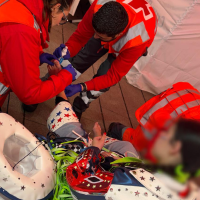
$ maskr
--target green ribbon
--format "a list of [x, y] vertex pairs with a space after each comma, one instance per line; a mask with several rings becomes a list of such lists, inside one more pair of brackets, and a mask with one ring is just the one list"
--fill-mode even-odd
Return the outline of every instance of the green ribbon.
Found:
[[183, 183], [184, 183], [189, 179], [190, 175], [189, 173], [183, 172], [183, 165], [178, 165], [175, 169], [175, 174], [176, 174], [175, 178], [178, 182]]

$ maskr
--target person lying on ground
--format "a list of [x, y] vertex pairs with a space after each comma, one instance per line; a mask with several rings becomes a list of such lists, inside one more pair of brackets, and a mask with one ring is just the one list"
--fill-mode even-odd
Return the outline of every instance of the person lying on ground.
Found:
[[[152, 155], [154, 158], [154, 162], [149, 161], [148, 163], [137, 159], [140, 156], [130, 142], [114, 140], [106, 136], [106, 134], [102, 134], [100, 127], [96, 122], [93, 129], [93, 139], [91, 145], [78, 155], [76, 161], [67, 168], [66, 175], [66, 179], [74, 199], [93, 199], [91, 198], [120, 200], [124, 198], [128, 200], [136, 198], [141, 199], [195, 199], [196, 195], [196, 187], [188, 179], [199, 175], [200, 162], [199, 159], [200, 124], [192, 120], [181, 119], [180, 121], [171, 124], [168, 129], [162, 130], [159, 129], [157, 137], [152, 146]], [[57, 96], [56, 101], [57, 105], [51, 113], [47, 121], [47, 124], [50, 131], [54, 132], [61, 137], [66, 137], [76, 139], [78, 135], [87, 139], [87, 135], [82, 127], [78, 119], [66, 97], [64, 91]], [[121, 163], [119, 159], [127, 159], [132, 156], [133, 161], [127, 160]], [[101, 150], [105, 147], [111, 151], [108, 153]], [[113, 160], [117, 162], [112, 164]]]

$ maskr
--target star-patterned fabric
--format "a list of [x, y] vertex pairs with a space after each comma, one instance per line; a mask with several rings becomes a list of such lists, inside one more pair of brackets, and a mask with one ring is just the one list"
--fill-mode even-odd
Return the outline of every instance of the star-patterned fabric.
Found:
[[120, 181], [119, 184], [111, 184], [111, 185], [108, 191], [105, 196], [107, 200], [119, 200], [123, 199], [130, 200], [160, 200], [195, 200], [197, 193], [195, 192], [191, 192], [189, 196], [185, 198], [181, 198], [178, 194], [167, 187], [166, 187], [165, 183], [157, 178], [152, 174], [148, 172], [143, 169], [139, 169], [135, 170], [132, 170], [128, 172], [142, 185], [134, 184], [136, 185], [120, 185]]
[[107, 136], [105, 140], [104, 146], [111, 144], [117, 141], [120, 141], [118, 140]]
[[124, 199], [129, 200], [137, 200], [135, 199], [142, 200], [158, 200], [158, 198], [154, 195], [147, 189], [144, 187], [134, 186], [130, 186], [120, 185], [112, 184], [109, 190], [105, 196], [106, 198], [106, 200], [120, 200]]
[[74, 122], [79, 122], [79, 121], [75, 113], [72, 108], [71, 104], [69, 102], [63, 101], [57, 105], [51, 113], [49, 117], [48, 118], [47, 122], [47, 126], [50, 131], [54, 132], [62, 126], [67, 123]]
[[0, 113], [0, 179], [0, 193], [5, 196], [9, 193], [9, 199], [29, 199], [27, 200], [45, 199], [53, 190], [55, 186], [56, 176], [55, 170], [56, 166], [49, 152], [32, 133], [31, 133], [21, 124], [10, 116], [4, 113]]

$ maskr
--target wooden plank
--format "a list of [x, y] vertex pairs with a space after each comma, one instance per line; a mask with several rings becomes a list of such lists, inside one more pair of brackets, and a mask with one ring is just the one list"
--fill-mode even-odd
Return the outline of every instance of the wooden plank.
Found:
[[142, 91], [143, 95], [144, 95], [145, 101], [146, 102], [151, 99], [151, 98], [155, 96], [154, 94], [144, 91]]
[[109, 125], [113, 122], [118, 122], [123, 124], [128, 127], [131, 127], [131, 125], [130, 121], [128, 117], [125, 117], [117, 113], [107, 109], [103, 108], [102, 109], [102, 110], [104, 118], [105, 123], [106, 131], [108, 131]]
[[1, 108], [2, 112], [7, 113], [8, 113], [8, 110], [10, 97], [11, 96], [7, 95], [6, 100], [5, 99], [4, 103]]
[[[103, 115], [105, 122], [104, 120], [106, 131], [109, 125], [110, 124], [106, 121], [111, 121], [111, 119], [115, 121], [123, 118], [125, 119], [124, 122], [130, 126], [131, 122], [130, 122], [126, 108], [122, 94], [119, 84], [115, 84], [117, 85], [111, 87], [109, 91], [106, 92], [100, 96], [100, 105], [102, 109], [103, 111], [104, 109]], [[97, 71], [102, 62], [103, 62], [106, 60], [107, 56], [107, 54], [106, 54], [101, 58], [94, 64], [93, 65], [95, 74]], [[108, 113], [109, 118], [106, 116]], [[121, 117], [118, 117], [119, 116]]]
[[63, 37], [64, 39], [63, 43], [66, 43], [69, 38], [75, 31], [77, 27], [76, 25], [69, 23], [67, 23], [62, 26], [63, 30]]
[[[81, 122], [83, 129], [88, 133], [92, 132], [90, 133], [93, 134], [92, 131], [94, 125], [96, 121], [97, 120], [93, 120], [82, 117], [80, 122]], [[105, 132], [104, 126], [102, 122], [103, 121], [98, 121], [100, 126], [101, 126], [102, 132], [102, 133]]]
[[21, 101], [18, 98], [12, 91], [10, 94], [9, 106], [8, 110], [8, 114], [10, 115], [18, 121], [23, 124], [24, 114], [24, 112], [21, 105], [22, 105]]
[[46, 50], [45, 48], [44, 51], [49, 53], [53, 54], [54, 50], [58, 47], [63, 43], [63, 28], [60, 24], [59, 26], [56, 26], [52, 27], [51, 31], [49, 37], [50, 35], [50, 41], [49, 44], [48, 42], [49, 46]]
[[34, 112], [25, 112], [25, 119], [28, 120], [38, 123], [42, 124], [46, 126], [47, 122], [47, 119], [53, 109], [54, 109], [55, 105], [55, 97], [51, 99], [39, 104], [37, 108]]
[[132, 126], [134, 128], [136, 128], [138, 124], [137, 119], [136, 121], [135, 113], [137, 109], [145, 103], [145, 100], [142, 94], [141, 90], [138, 90], [140, 89], [134, 87], [128, 83], [125, 77], [119, 82], [122, 91], [123, 97], [125, 101], [126, 109], [127, 107], [128, 114], [131, 120]]
[[38, 134], [42, 135], [46, 137], [46, 136], [48, 132], [47, 126], [46, 126], [42, 124], [38, 123], [25, 119], [25, 123], [24, 124], [27, 129], [33, 134], [37, 133]]

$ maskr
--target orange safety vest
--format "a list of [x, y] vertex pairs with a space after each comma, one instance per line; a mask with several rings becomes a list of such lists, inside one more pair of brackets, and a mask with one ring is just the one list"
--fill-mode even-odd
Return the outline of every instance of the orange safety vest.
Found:
[[142, 130], [147, 138], [148, 140], [152, 139], [155, 135], [158, 129], [162, 129], [168, 126], [167, 122], [168, 123], [170, 119], [175, 119], [179, 117], [194, 119], [199, 120], [200, 118], [200, 92], [196, 89], [190, 84], [185, 82], [180, 82], [173, 85], [173, 87], [169, 89], [154, 97], [148, 101], [136, 111], [136, 117], [141, 126]]
[[135, 129], [130, 128], [126, 129], [123, 135], [123, 140], [131, 142], [135, 148], [139, 151], [146, 151], [145, 156], [146, 158], [151, 160], [152, 162], [156, 162], [156, 158], [152, 155], [151, 150], [155, 142], [159, 136], [161, 130], [169, 128], [174, 121], [180, 117], [191, 119], [200, 120], [200, 92], [188, 83], [184, 82], [180, 82], [173, 85], [173, 87], [152, 98], [148, 101], [136, 111], [136, 117], [140, 125]]
[[[102, 44], [107, 44], [109, 49], [109, 53], [116, 53], [116, 56], [117, 55], [126, 49], [138, 46], [154, 38], [155, 35], [157, 30], [157, 19], [154, 11], [152, 7], [144, 0], [111, 0], [118, 2], [124, 7], [128, 14], [129, 20], [129, 22], [127, 26], [123, 32], [123, 34], [116, 39], [108, 43], [102, 42]], [[95, 14], [105, 3], [112, 1], [110, 0], [98, 0], [95, 6], [94, 10]]]
[[[32, 27], [38, 32], [38, 36], [40, 37], [40, 28], [32, 13], [22, 4], [16, 0], [0, 0], [0, 23], [8, 22], [17, 23], [25, 25]], [[2, 106], [10, 90], [9, 85], [6, 81], [3, 74], [1, 67], [1, 62], [0, 65], [0, 106]]]

